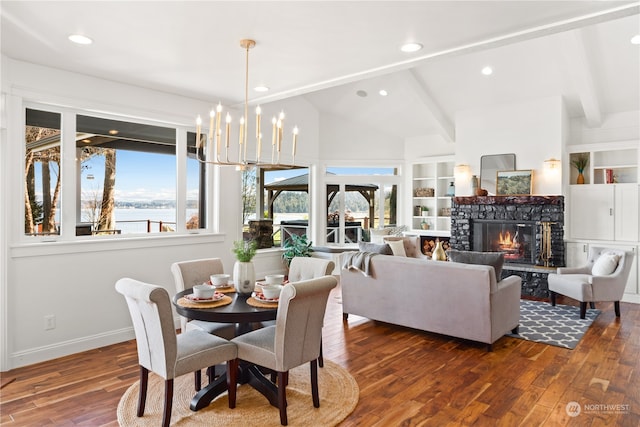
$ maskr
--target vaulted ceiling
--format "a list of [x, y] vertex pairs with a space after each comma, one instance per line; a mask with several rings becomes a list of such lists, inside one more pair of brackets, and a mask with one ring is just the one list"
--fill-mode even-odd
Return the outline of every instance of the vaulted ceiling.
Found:
[[[1, 40], [3, 56], [217, 103], [237, 105], [243, 102], [245, 53], [238, 45], [242, 38], [254, 38], [258, 44], [250, 53], [250, 86], [265, 85], [271, 89], [267, 94], [249, 93], [252, 105], [301, 95], [324, 113], [338, 115], [398, 138], [438, 133], [446, 140], [454, 140], [455, 119], [458, 111], [549, 96], [563, 96], [572, 117], [584, 117], [590, 125], [597, 126], [608, 113], [640, 110], [640, 45], [630, 44], [631, 37], [640, 33], [640, 2], [625, 1], [363, 1], [249, 2], [93, 1], [75, 2], [53, 1], [1, 1]], [[94, 44], [82, 47], [68, 42], [67, 35], [80, 33], [93, 38]], [[400, 52], [400, 45], [408, 41], [420, 42], [425, 48], [412, 54]], [[485, 65], [493, 67], [493, 74], [485, 77], [480, 71]], [[389, 92], [385, 98], [378, 94], [380, 88]]]

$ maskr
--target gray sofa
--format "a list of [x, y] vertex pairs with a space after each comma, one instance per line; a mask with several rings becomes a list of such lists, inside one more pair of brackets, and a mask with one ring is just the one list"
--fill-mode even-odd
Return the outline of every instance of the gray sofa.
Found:
[[427, 260], [417, 258], [377, 254], [369, 259], [369, 277], [359, 270], [342, 268], [340, 280], [343, 306], [343, 315], [346, 321], [349, 314], [359, 315], [370, 319], [441, 334], [484, 343], [491, 349], [491, 345], [508, 332], [517, 330], [519, 322], [521, 286], [521, 277], [510, 276], [497, 283], [493, 266]]

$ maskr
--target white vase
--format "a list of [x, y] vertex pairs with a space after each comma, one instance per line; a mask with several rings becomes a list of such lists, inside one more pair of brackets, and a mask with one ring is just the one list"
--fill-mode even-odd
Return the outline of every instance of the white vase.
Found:
[[236, 261], [233, 270], [233, 279], [235, 288], [237, 293], [243, 295], [249, 295], [254, 291], [255, 283], [255, 272], [253, 262], [244, 262]]

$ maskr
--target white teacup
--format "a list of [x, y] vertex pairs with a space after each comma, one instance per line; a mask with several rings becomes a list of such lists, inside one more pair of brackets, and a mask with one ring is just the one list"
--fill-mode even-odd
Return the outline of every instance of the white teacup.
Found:
[[265, 283], [268, 285], [279, 285], [283, 283], [284, 279], [284, 275], [282, 274], [273, 274], [269, 275], [265, 275]]
[[262, 287], [262, 291], [265, 298], [270, 299], [278, 298], [283, 287], [283, 285], [275, 284], [271, 284], [273, 285], [263, 285]]
[[213, 297], [215, 292], [215, 288], [214, 287], [209, 285], [202, 284], [200, 285], [195, 285], [193, 288], [193, 295], [197, 298], [211, 298]]
[[213, 286], [218, 287], [222, 287], [227, 286], [230, 278], [230, 274], [215, 274], [210, 276], [210, 279]]

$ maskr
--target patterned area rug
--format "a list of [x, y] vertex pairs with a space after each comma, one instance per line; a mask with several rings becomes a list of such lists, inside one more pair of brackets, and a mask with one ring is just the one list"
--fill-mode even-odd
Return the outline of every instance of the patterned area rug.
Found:
[[576, 306], [557, 305], [553, 306], [548, 302], [541, 301], [521, 300], [519, 334], [509, 334], [509, 336], [571, 349], [575, 348], [596, 317], [600, 314], [600, 310], [592, 309], [587, 309], [585, 320], [579, 318], [580, 309]]

